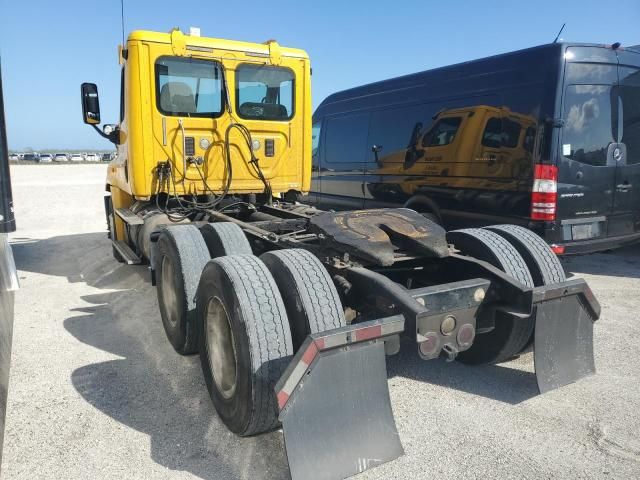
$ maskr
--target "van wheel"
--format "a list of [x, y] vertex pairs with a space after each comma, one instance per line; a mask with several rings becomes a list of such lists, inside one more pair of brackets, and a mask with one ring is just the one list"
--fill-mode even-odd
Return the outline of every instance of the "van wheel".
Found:
[[224, 256], [208, 262], [203, 272], [199, 283], [197, 297], [197, 315], [200, 334], [200, 358], [206, 385], [213, 403], [221, 419], [232, 432], [242, 436], [249, 436], [272, 430], [278, 426], [278, 411], [274, 386], [283, 373], [293, 351], [285, 306], [275, 281], [263, 262], [253, 255]]
[[163, 324], [167, 337], [174, 348], [181, 355], [196, 353], [198, 346], [195, 297], [200, 276], [206, 264], [210, 259], [207, 247], [197, 227], [193, 225], [176, 225], [164, 229], [160, 235], [157, 244], [157, 252], [155, 269], [157, 273], [157, 291], [159, 307]]
[[274, 278], [282, 295], [290, 325], [294, 351], [297, 351], [310, 333], [316, 333], [345, 326], [346, 322], [343, 308], [336, 288], [327, 270], [314, 254], [302, 249], [287, 249], [268, 252], [259, 257], [264, 262]]
[[[517, 249], [525, 261], [531, 273], [533, 281], [535, 286], [539, 286], [550, 285], [562, 282], [566, 280], [566, 273], [558, 257], [544, 240], [532, 231], [523, 227], [516, 225], [494, 225], [485, 228], [496, 233], [504, 238]], [[528, 350], [533, 343], [534, 337], [533, 331], [523, 351]]]
[[252, 255], [252, 250], [245, 234], [239, 226], [231, 222], [219, 222], [217, 223], [208, 223], [201, 226], [200, 231], [208, 248], [211, 258], [216, 258], [229, 255]]
[[[514, 246], [499, 235], [489, 230], [472, 228], [447, 232], [447, 240], [464, 254], [487, 262], [503, 271], [524, 285], [533, 288], [533, 281], [527, 265]], [[500, 363], [510, 359], [523, 350], [532, 334], [535, 322], [533, 318], [519, 319], [497, 311], [495, 321], [495, 328], [489, 332], [477, 336], [470, 349], [458, 354], [457, 359], [464, 363], [471, 364]]]

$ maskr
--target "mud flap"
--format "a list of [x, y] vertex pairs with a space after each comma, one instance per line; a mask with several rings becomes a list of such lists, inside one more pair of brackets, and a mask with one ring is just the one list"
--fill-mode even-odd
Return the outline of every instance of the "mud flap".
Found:
[[563, 386], [595, 373], [593, 346], [593, 323], [599, 317], [600, 307], [585, 281], [578, 279], [548, 288], [543, 287], [537, 292], [539, 299], [534, 305], [536, 318], [534, 344], [534, 359], [536, 378], [540, 392], [543, 393]]
[[292, 480], [336, 480], [346, 478], [397, 458], [404, 454], [395, 425], [388, 390], [384, 338], [393, 339], [405, 328], [403, 316], [393, 316], [312, 335], [308, 337], [276, 386], [286, 450]]

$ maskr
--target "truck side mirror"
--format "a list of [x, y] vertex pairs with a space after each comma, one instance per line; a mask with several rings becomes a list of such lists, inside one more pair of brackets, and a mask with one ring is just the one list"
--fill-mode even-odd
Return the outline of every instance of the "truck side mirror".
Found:
[[83, 118], [85, 124], [96, 125], [100, 123], [100, 112], [99, 99], [97, 85], [92, 83], [83, 83], [81, 86], [81, 97], [83, 112]]

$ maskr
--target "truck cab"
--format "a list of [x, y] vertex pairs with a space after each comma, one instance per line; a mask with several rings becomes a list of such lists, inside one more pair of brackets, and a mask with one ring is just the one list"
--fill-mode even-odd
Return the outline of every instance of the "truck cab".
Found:
[[[310, 135], [311, 127], [310, 66], [307, 54], [301, 50], [282, 47], [273, 40], [260, 44], [187, 35], [178, 30], [167, 33], [135, 31], [130, 34], [124, 48], [119, 49], [121, 68], [120, 120], [117, 124], [105, 125], [101, 134], [116, 144], [117, 154], [108, 166], [107, 185], [107, 213], [123, 208], [144, 209], [158, 198], [164, 208], [170, 196], [178, 202], [185, 197], [203, 204], [220, 195], [231, 197], [263, 193], [267, 181], [272, 194], [308, 191], [310, 182]], [[83, 107], [85, 122], [95, 126], [100, 123], [97, 86], [83, 83]], [[112, 219], [112, 237], [136, 243], [125, 231], [123, 220], [116, 215]], [[239, 123], [250, 131], [251, 145], [247, 145], [242, 129], [230, 127]], [[234, 169], [229, 169], [231, 156]]]

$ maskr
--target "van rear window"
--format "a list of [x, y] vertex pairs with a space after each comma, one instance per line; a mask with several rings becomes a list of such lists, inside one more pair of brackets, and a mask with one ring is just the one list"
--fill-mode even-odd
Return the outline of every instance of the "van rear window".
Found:
[[621, 140], [625, 145], [627, 150], [626, 159], [626, 164], [636, 164], [640, 163], [640, 86], [622, 86], [620, 89], [620, 95], [622, 107], [622, 136]]
[[564, 123], [562, 137], [562, 153], [566, 157], [579, 162], [595, 166], [605, 166], [607, 161], [607, 149], [610, 143], [614, 141], [612, 123], [612, 110], [611, 105], [612, 85], [568, 85], [565, 94], [563, 114]]

